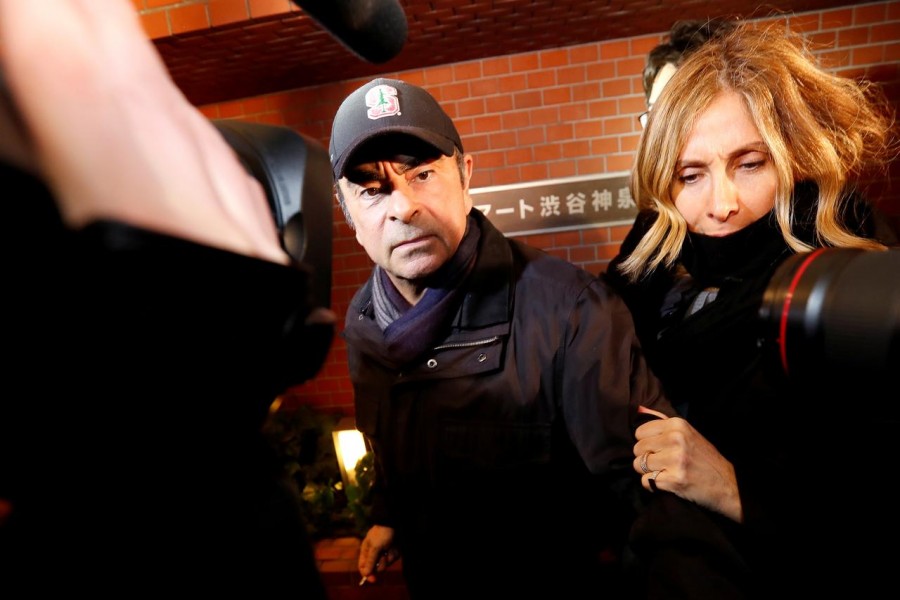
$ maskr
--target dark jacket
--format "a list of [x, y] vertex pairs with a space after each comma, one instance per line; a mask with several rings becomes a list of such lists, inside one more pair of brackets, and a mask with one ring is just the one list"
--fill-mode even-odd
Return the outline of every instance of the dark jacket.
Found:
[[[833, 479], [841, 465], [862, 474], [864, 445], [878, 446], [860, 430], [847, 407], [866, 400], [853, 394], [864, 385], [824, 391], [790, 381], [781, 369], [773, 343], [759, 316], [767, 285], [781, 263], [793, 254], [769, 216], [729, 237], [715, 239], [689, 234], [676, 267], [656, 270], [636, 283], [629, 283], [615, 268], [628, 256], [656, 218], [656, 212], [641, 212], [606, 274], [606, 280], [622, 294], [634, 316], [636, 328], [653, 371], [659, 376], [672, 403], [734, 465], [745, 519], [742, 525], [698, 508], [680, 516], [668, 507], [650, 507], [634, 530], [633, 544], [652, 570], [651, 589], [656, 597], [732, 598], [770, 596], [774, 592], [808, 592], [816, 585], [828, 590], [841, 572], [854, 572], [852, 558], [861, 539], [848, 537], [865, 507], [877, 497], [869, 482], [863, 506], [853, 497], [860, 489], [842, 474]], [[800, 224], [796, 232], [809, 243], [813, 241], [811, 222], [816, 189], [808, 184], [799, 185], [795, 204]], [[850, 227], [866, 236], [874, 235], [873, 218], [864, 204], [851, 205]], [[687, 307], [707, 286], [720, 289], [715, 300], [689, 316]], [[686, 556], [696, 561], [695, 572], [707, 569], [717, 574], [694, 578], [684, 577]], [[798, 566], [798, 556], [807, 557], [804, 565], [814, 565], [809, 572]], [[663, 504], [670, 502], [662, 493], [653, 502]], [[820, 480], [820, 468], [831, 474]]]
[[670, 411], [641, 355], [626, 306], [602, 282], [567, 262], [505, 237], [477, 211], [472, 211], [482, 230], [476, 265], [464, 283], [464, 297], [443, 340], [410, 364], [391, 364], [384, 356], [382, 334], [372, 315], [371, 279], [355, 294], [347, 314], [345, 332], [351, 376], [354, 385], [357, 425], [374, 446], [381, 506], [376, 522], [394, 527], [410, 592], [417, 598], [461, 597], [499, 592], [585, 589], [584, 585], [612, 591], [613, 579], [606, 578], [601, 553], [629, 524], [624, 492], [639, 482], [631, 467], [635, 409], [641, 404]]

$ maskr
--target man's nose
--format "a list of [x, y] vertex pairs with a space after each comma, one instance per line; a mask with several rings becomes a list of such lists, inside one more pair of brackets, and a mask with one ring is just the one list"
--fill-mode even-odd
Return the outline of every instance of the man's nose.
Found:
[[418, 211], [418, 204], [413, 192], [405, 182], [395, 182], [389, 197], [388, 216], [393, 220], [398, 220], [405, 223], [409, 223]]

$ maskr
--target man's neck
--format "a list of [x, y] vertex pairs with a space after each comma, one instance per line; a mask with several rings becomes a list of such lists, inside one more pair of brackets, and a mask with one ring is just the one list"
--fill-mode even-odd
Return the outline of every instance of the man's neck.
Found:
[[388, 273], [388, 276], [396, 288], [407, 302], [414, 306], [419, 302], [424, 295], [427, 288], [422, 281], [412, 280], [396, 277]]

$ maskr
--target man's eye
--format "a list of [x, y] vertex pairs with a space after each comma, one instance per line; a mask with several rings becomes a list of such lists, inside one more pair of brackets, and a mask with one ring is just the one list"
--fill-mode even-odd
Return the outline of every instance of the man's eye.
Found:
[[373, 197], [377, 196], [381, 194], [381, 187], [369, 187], [363, 189], [360, 195], [367, 197]]
[[423, 170], [415, 175], [416, 180], [421, 181], [427, 181], [433, 175], [434, 171], [432, 170]]

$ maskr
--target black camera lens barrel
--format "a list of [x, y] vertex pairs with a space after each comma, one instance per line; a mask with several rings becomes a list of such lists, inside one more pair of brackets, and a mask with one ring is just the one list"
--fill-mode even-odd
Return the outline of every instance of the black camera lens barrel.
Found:
[[838, 386], [859, 385], [867, 387], [885, 384], [889, 375], [896, 379], [900, 368], [900, 247], [883, 251], [851, 249], [822, 248], [815, 251], [791, 256], [777, 268], [767, 287], [759, 314], [763, 327], [763, 339], [775, 346], [783, 369], [792, 380], [819, 386]]

